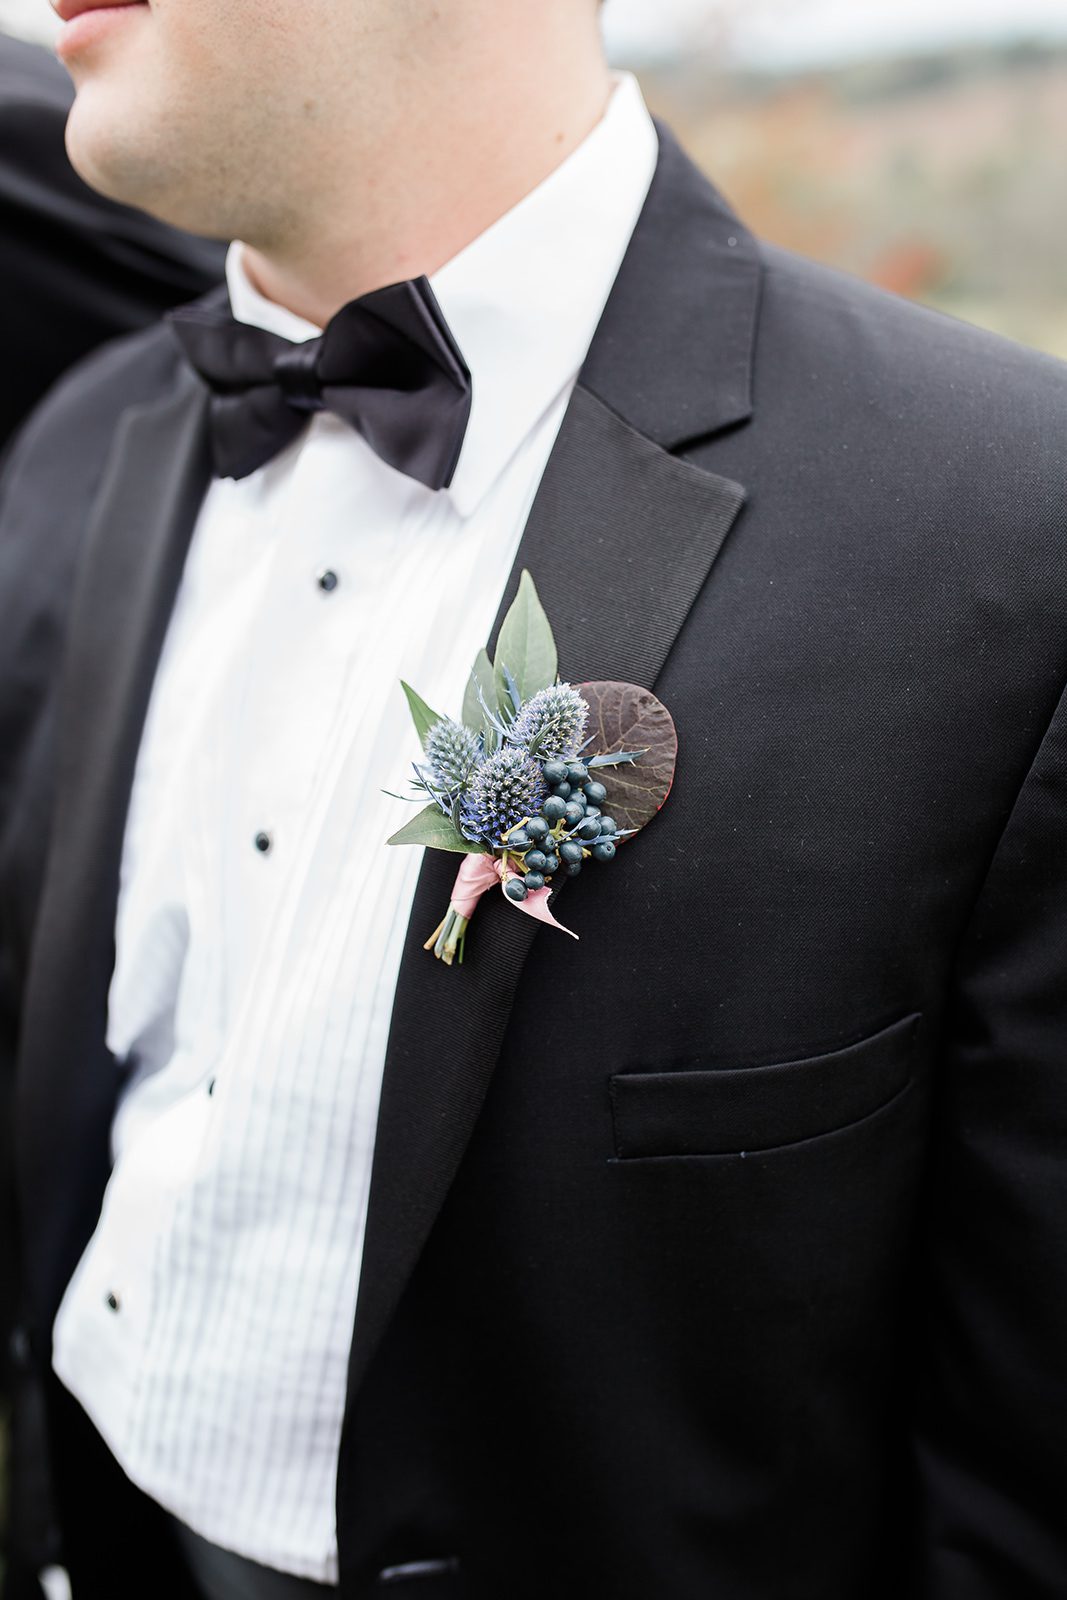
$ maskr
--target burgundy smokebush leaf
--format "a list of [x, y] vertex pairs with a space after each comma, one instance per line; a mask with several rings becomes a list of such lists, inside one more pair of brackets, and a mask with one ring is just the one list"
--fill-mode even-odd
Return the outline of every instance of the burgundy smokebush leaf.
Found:
[[678, 743], [675, 725], [666, 707], [649, 691], [632, 684], [602, 680], [575, 686], [591, 708], [587, 732], [592, 736], [582, 755], [586, 757], [621, 750], [643, 750], [636, 762], [596, 768], [596, 778], [606, 786], [609, 797], [602, 808], [614, 818], [620, 829], [639, 829], [654, 817], [668, 796], [674, 777]]

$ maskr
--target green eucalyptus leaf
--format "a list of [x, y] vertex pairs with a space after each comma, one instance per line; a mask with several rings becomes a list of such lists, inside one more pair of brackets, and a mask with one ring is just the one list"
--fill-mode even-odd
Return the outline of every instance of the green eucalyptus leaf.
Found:
[[479, 698], [479, 688], [489, 706], [496, 708], [495, 689], [492, 663], [484, 647], [479, 652], [474, 664], [466, 690], [462, 710], [462, 722], [473, 731], [479, 733], [485, 729], [485, 720]]
[[458, 853], [469, 854], [486, 853], [485, 847], [465, 840], [435, 804], [431, 804], [420, 812], [386, 842], [390, 845], [418, 845]]
[[406, 697], [420, 742], [425, 749], [427, 736], [432, 727], [443, 719], [428, 706], [417, 693], [417, 692], [401, 679], [401, 685]]
[[551, 628], [529, 571], [523, 569], [517, 594], [501, 625], [495, 660], [495, 694], [498, 708], [509, 716], [514, 713], [503, 670], [505, 665], [512, 674], [523, 702], [556, 681], [558, 664], [556, 647]]

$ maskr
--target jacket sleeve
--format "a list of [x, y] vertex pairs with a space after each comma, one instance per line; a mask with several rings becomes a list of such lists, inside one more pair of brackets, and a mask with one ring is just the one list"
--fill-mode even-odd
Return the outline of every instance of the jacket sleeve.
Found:
[[12, 1106], [21, 1017], [28, 923], [26, 910], [42, 868], [50, 820], [43, 808], [34, 811], [32, 830], [17, 828], [20, 800], [33, 759], [47, 763], [51, 728], [50, 703], [62, 647], [63, 623], [74, 553], [44, 542], [26, 511], [27, 501], [40, 500], [40, 476], [32, 469], [41, 434], [41, 415], [25, 423], [3, 452], [0, 474], [0, 1410], [4, 1416], [7, 1465], [7, 1502], [0, 1523], [0, 1595], [3, 1600], [42, 1600], [35, 1573], [54, 1559], [57, 1546], [48, 1488], [41, 1393], [31, 1370], [28, 1332], [23, 1322], [14, 1189], [15, 1132]]
[[921, 1576], [914, 1593], [930, 1600], [1046, 1600], [1067, 1595], [1067, 694], [1065, 690], [998, 842], [957, 957], [950, 1015], [935, 1106], [931, 1201], [925, 1247], [913, 1455], [918, 1487], [918, 1560]]

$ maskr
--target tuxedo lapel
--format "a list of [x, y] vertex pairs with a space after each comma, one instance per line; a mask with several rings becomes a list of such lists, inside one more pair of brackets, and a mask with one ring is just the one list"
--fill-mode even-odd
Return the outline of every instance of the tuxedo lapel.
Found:
[[[655, 181], [540, 485], [493, 630], [494, 639], [524, 567], [531, 571], [554, 629], [564, 679], [618, 678], [651, 688], [744, 500], [743, 488], [700, 469], [663, 448], [744, 420], [750, 409], [748, 386], [759, 274], [750, 237], [661, 129], [661, 157]], [[380, 1110], [349, 1382], [352, 1397], [403, 1291], [463, 1156], [499, 1054], [523, 962], [540, 926], [493, 893], [482, 900], [462, 968], [448, 968], [421, 948], [447, 904], [459, 858], [430, 851], [420, 875], [394, 1006]], [[724, 329], [707, 316], [720, 287], [733, 323]]]
[[[115, 1091], [115, 1065], [104, 1049], [107, 995], [114, 955], [114, 921], [126, 812], [149, 695], [191, 534], [210, 474], [205, 428], [206, 390], [183, 368], [172, 393], [161, 401], [129, 410], [118, 429], [89, 524], [71, 611], [58, 711], [58, 772], [52, 840], [27, 982], [20, 1058], [18, 1179], [24, 1212], [34, 1218], [35, 1257], [26, 1263], [45, 1307], [53, 1304], [77, 1260], [107, 1166], [107, 1138]], [[51, 1118], [48, 1107], [63, 1102], [63, 1118]], [[72, 1050], [83, 1057], [72, 1067]]]

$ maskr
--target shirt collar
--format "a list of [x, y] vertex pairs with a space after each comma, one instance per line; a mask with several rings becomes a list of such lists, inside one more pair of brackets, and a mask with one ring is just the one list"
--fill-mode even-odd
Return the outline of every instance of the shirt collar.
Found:
[[[472, 375], [472, 411], [449, 493], [462, 517], [470, 515], [542, 417], [574, 381], [583, 362], [651, 183], [658, 155], [658, 138], [635, 77], [620, 71], [604, 115], [587, 137], [546, 179], [430, 277], [430, 284]], [[227, 280], [233, 316], [301, 343], [322, 330], [257, 292], [242, 269], [240, 241], [234, 241], [226, 259]]]
[[262, 328], [295, 342], [303, 342], [320, 334], [322, 329], [265, 296], [253, 285], [245, 270], [243, 260], [244, 244], [237, 239], [230, 243], [225, 262], [225, 273], [232, 315], [238, 321]]

